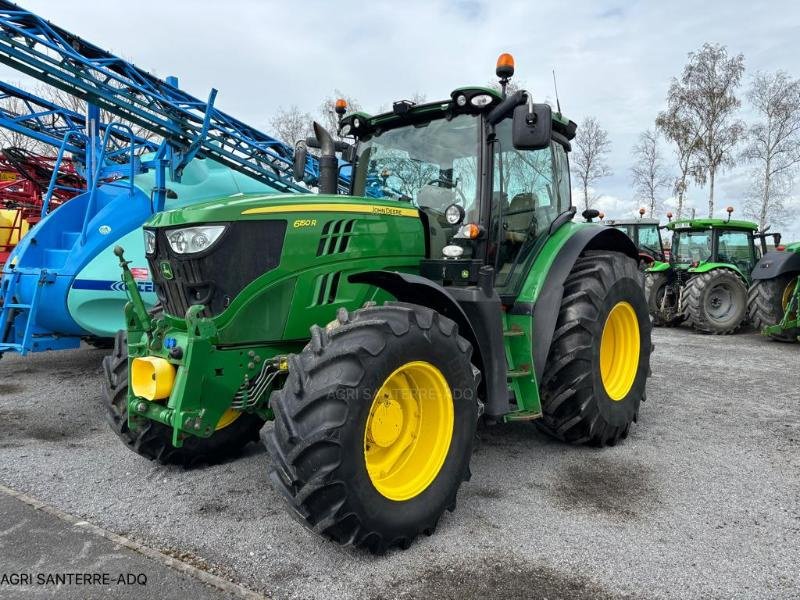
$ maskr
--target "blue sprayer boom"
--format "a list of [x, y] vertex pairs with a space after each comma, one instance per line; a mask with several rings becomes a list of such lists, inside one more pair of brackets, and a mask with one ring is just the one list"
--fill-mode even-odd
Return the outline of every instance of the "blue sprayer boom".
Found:
[[[59, 157], [76, 154], [84, 165], [87, 190], [44, 217], [18, 245], [10, 257], [0, 280], [0, 355], [6, 351], [26, 352], [77, 347], [82, 338], [94, 342], [111, 337], [123, 324], [122, 310], [126, 297], [111, 248], [121, 243], [148, 305], [157, 304], [144, 253], [141, 225], [155, 212], [226, 195], [292, 193], [307, 190], [292, 180], [293, 148], [215, 108], [216, 90], [212, 89], [206, 100], [197, 99], [178, 88], [176, 78], [163, 80], [12, 3], [0, 0], [0, 62], [88, 102], [86, 117], [30, 95], [26, 100], [28, 115], [0, 115], [0, 126], [13, 128], [58, 147]], [[158, 146], [137, 137], [128, 125], [99, 123], [100, 108], [163, 139]], [[305, 184], [315, 185], [319, 168], [313, 158], [306, 163]], [[2, 93], [20, 94], [6, 83]], [[56, 119], [36, 119], [43, 110]]]

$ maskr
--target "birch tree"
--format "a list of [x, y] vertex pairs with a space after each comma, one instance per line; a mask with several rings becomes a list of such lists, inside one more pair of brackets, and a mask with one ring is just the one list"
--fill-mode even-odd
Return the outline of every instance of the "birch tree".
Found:
[[705, 43], [699, 52], [692, 52], [680, 78], [673, 79], [668, 92], [668, 112], [679, 119], [689, 128], [689, 137], [697, 140], [692, 153], [698, 167], [694, 172], [696, 182], [703, 184], [707, 181], [709, 185], [708, 206], [709, 217], [713, 217], [716, 176], [732, 162], [732, 151], [744, 133], [745, 128], [742, 122], [733, 118], [740, 105], [736, 92], [741, 83], [744, 67], [744, 55], [729, 56], [725, 46]]
[[668, 110], [659, 114], [656, 120], [656, 127], [673, 146], [674, 155], [678, 171], [672, 183], [672, 192], [677, 199], [676, 212], [676, 218], [681, 218], [683, 212], [690, 180], [694, 169], [694, 155], [697, 144], [697, 139], [689, 123], [679, 115]]
[[669, 185], [669, 178], [666, 172], [663, 159], [659, 147], [658, 133], [654, 130], [648, 130], [640, 134], [639, 140], [632, 150], [634, 162], [631, 172], [636, 198], [646, 203], [649, 217], [653, 218], [659, 203], [660, 191]]
[[595, 117], [586, 117], [577, 129], [571, 161], [571, 170], [580, 183], [583, 199], [584, 209], [588, 210], [597, 199], [598, 194], [590, 194], [590, 188], [593, 188], [595, 183], [604, 177], [611, 176], [612, 172], [606, 161], [611, 149], [611, 145], [607, 131], [600, 126]]
[[785, 71], [771, 73], [755, 73], [747, 97], [760, 119], [750, 127], [747, 134], [747, 145], [743, 152], [743, 158], [753, 165], [753, 186], [746, 207], [747, 213], [757, 220], [762, 230], [771, 218], [775, 223], [783, 220], [783, 200], [791, 192], [794, 176], [800, 161], [800, 80], [792, 79]]

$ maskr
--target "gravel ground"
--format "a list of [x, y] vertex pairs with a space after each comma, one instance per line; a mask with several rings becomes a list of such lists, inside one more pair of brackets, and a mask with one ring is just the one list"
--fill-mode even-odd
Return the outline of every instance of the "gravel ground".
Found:
[[462, 488], [456, 513], [445, 515], [434, 537], [421, 539], [409, 550], [376, 557], [335, 546], [306, 532], [285, 513], [266, 479], [267, 455], [254, 444], [242, 459], [226, 465], [188, 471], [157, 466], [127, 451], [106, 426], [99, 404], [102, 350], [87, 349], [20, 357], [8, 355], [0, 363], [0, 482], [104, 527], [173, 554], [275, 598], [583, 598], [796, 598], [800, 593], [800, 347], [769, 342], [752, 333], [723, 337], [700, 336], [682, 328], [654, 332], [653, 374], [638, 425], [621, 445], [603, 450], [568, 447], [541, 435], [529, 424], [505, 425], [483, 430], [472, 462], [473, 479]]

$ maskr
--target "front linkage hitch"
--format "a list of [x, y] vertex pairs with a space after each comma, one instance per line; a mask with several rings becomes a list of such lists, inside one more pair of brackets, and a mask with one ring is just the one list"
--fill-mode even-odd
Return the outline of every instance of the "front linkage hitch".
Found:
[[[185, 315], [185, 328], [175, 329], [166, 318], [155, 316], [148, 311], [124, 255], [124, 250], [118, 246], [113, 250], [119, 258], [123, 282], [130, 300], [125, 307], [129, 359], [129, 378], [133, 380], [134, 362], [145, 359], [154, 365], [152, 378], [158, 384], [157, 378], [165, 378], [168, 392], [158, 397], [147, 398], [136, 394], [131, 380], [128, 387], [128, 426], [136, 430], [151, 420], [165, 424], [173, 429], [172, 444], [179, 449], [187, 436], [211, 437], [226, 411], [255, 412], [265, 419], [272, 417], [267, 401], [275, 378], [289, 369], [286, 354], [273, 355], [266, 348], [217, 351], [217, 328], [212, 320], [200, 316], [205, 307], [201, 305], [190, 306]], [[204, 398], [220, 398], [231, 397], [230, 405], [219, 402], [203, 402]], [[193, 376], [184, 367], [191, 364]]]

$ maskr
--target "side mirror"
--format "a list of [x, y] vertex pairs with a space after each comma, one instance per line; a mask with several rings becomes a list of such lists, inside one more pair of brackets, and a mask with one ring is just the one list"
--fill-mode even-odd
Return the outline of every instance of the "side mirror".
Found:
[[552, 133], [552, 111], [550, 106], [546, 104], [531, 104], [525, 103], [516, 107], [513, 112], [512, 139], [514, 148], [521, 150], [537, 150], [549, 147]]
[[293, 163], [293, 177], [295, 181], [302, 182], [305, 178], [305, 168], [308, 151], [306, 142], [301, 140], [297, 142], [294, 152]]

